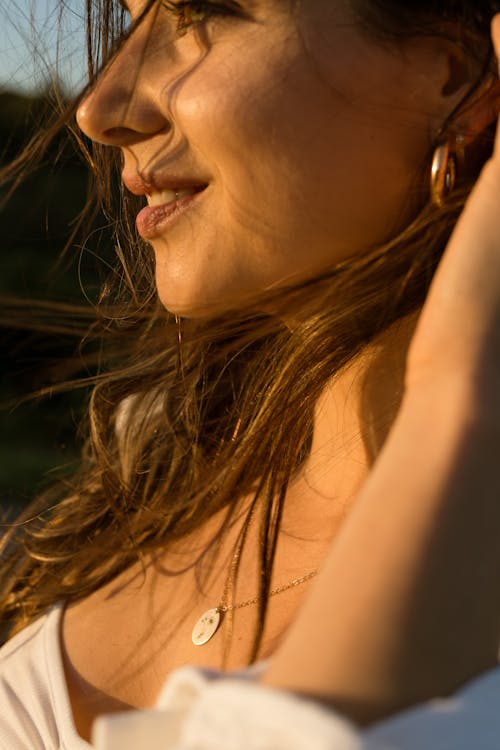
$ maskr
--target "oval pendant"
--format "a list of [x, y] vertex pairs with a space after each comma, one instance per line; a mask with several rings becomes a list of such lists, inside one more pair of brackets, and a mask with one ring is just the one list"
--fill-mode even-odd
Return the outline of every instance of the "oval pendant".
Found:
[[206, 611], [195, 624], [192, 633], [192, 642], [196, 645], [202, 645], [209, 641], [218, 628], [221, 616], [217, 608], [213, 608]]

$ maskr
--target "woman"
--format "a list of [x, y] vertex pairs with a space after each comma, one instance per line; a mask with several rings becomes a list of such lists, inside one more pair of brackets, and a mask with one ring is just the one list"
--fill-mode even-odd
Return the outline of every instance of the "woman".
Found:
[[[327, 747], [460, 747], [492, 748], [498, 725], [493, 699], [500, 686], [497, 528], [498, 339], [500, 162], [491, 156], [500, 90], [490, 31], [496, 2], [397, 3], [390, 0], [273, 0], [149, 3], [131, 0], [119, 10], [107, 0], [87, 7], [101, 37], [90, 35], [91, 85], [78, 102], [77, 125], [95, 145], [89, 160], [101, 185], [112, 193], [114, 164], [123, 182], [115, 228], [121, 270], [100, 301], [106, 326], [118, 340], [108, 372], [97, 375], [89, 413], [89, 436], [78, 478], [39, 500], [5, 536], [1, 608], [13, 634], [0, 653], [0, 741], [9, 748], [87, 748], [96, 716], [126, 712], [97, 722], [93, 741], [98, 748]], [[440, 715], [426, 700], [456, 694]], [[155, 706], [166, 710], [151, 715], [129, 710]], [[416, 712], [390, 716], [419, 703]], [[130, 23], [117, 45], [119, 26]]]

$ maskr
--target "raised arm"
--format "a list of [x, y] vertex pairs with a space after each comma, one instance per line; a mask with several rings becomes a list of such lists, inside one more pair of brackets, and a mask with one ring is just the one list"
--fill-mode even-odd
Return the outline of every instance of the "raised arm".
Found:
[[[263, 684], [317, 698], [361, 724], [369, 724], [404, 707], [436, 696], [449, 694], [466, 681], [496, 664], [500, 632], [500, 145], [498, 136], [495, 154], [484, 169], [444, 255], [423, 310], [408, 356], [405, 396], [398, 416], [377, 462], [294, 623], [262, 679]], [[500, 49], [500, 16], [493, 23], [493, 38]]]

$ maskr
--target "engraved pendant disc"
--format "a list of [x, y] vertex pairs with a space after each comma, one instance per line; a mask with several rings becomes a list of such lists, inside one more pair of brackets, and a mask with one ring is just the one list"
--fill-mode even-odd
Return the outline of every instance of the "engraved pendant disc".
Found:
[[192, 633], [192, 640], [195, 645], [202, 645], [209, 641], [216, 631], [219, 625], [221, 616], [219, 610], [215, 608], [206, 611], [195, 624]]

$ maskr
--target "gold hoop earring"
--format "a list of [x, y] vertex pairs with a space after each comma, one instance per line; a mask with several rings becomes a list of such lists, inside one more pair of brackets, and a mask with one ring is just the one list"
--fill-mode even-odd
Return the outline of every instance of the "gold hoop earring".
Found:
[[456, 174], [457, 170], [456, 157], [451, 150], [450, 143], [446, 142], [437, 146], [434, 152], [431, 169], [430, 191], [432, 203], [438, 207], [443, 207], [446, 198], [453, 191], [456, 181]]

